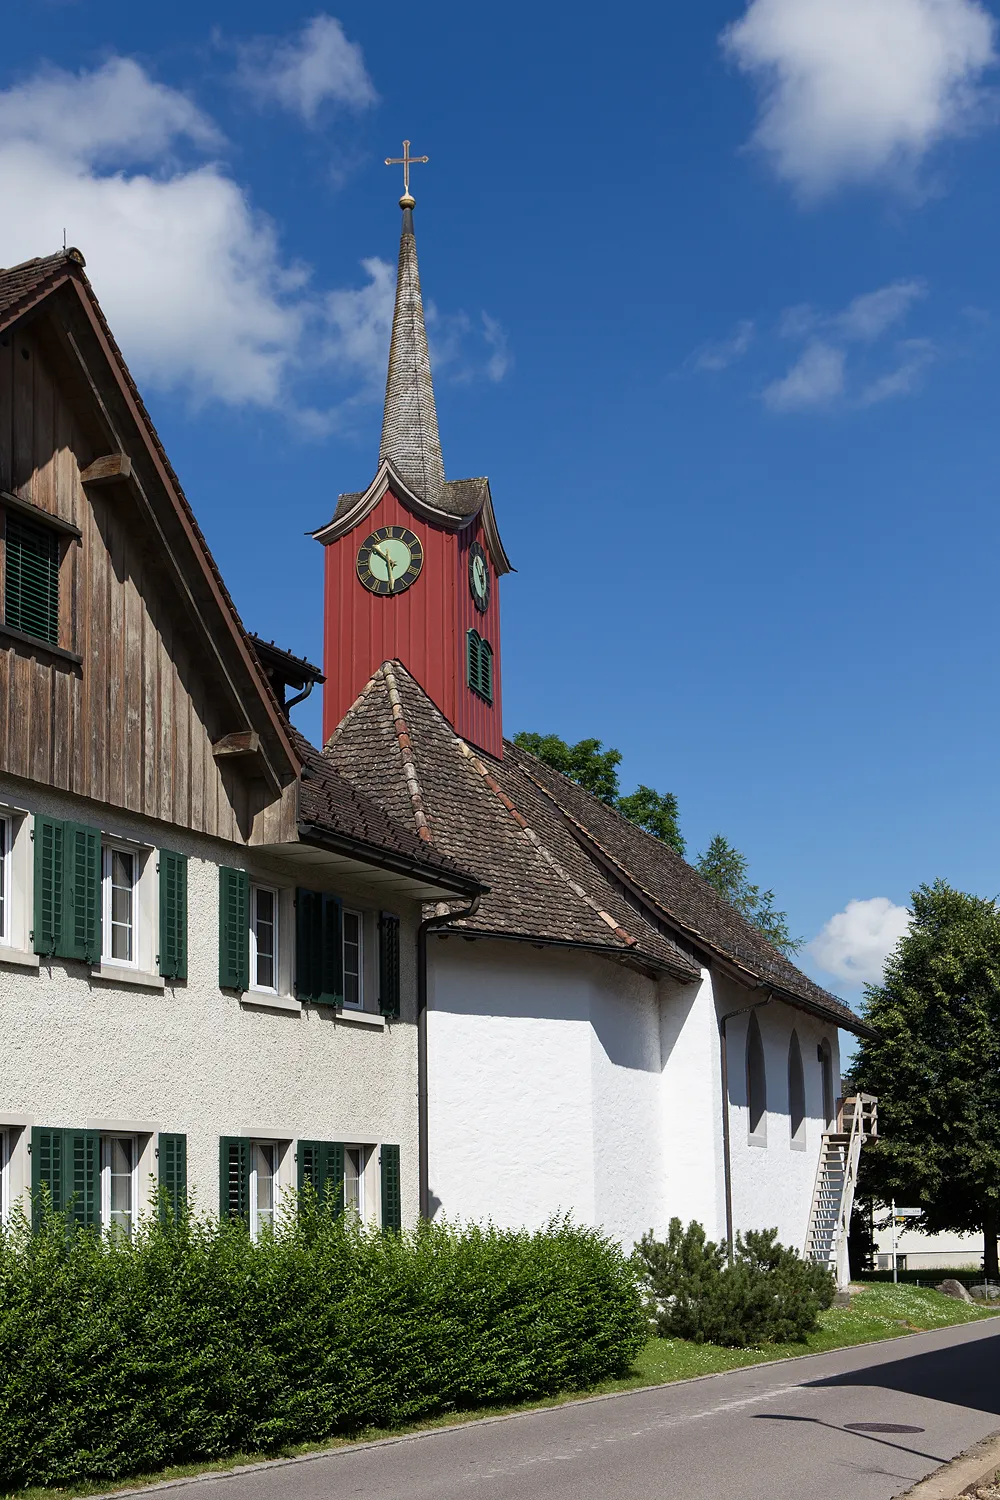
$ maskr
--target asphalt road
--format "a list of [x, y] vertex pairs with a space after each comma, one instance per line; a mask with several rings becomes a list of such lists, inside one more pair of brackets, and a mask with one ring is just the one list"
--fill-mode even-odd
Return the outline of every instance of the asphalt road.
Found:
[[[991, 1321], [690, 1382], [336, 1452], [314, 1459], [199, 1482], [197, 1500], [524, 1500], [747, 1500], [887, 1500], [1000, 1426], [1000, 1325]], [[857, 1424], [890, 1424], [911, 1429], [905, 1432], [860, 1430]]]

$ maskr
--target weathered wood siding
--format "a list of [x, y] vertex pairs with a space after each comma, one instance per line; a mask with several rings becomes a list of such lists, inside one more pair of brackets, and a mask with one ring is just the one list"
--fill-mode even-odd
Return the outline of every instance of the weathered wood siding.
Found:
[[237, 766], [218, 766], [211, 743], [236, 728], [209, 676], [199, 665], [199, 641], [156, 555], [156, 546], [131, 499], [127, 482], [83, 488], [79, 471], [94, 458], [94, 441], [61, 392], [42, 346], [28, 328], [0, 339], [0, 487], [81, 528], [82, 540], [64, 539], [60, 578], [60, 645], [82, 656], [80, 665], [0, 635], [0, 767], [8, 773], [167, 822], [232, 840], [264, 843], [294, 837], [294, 784], [282, 794]]

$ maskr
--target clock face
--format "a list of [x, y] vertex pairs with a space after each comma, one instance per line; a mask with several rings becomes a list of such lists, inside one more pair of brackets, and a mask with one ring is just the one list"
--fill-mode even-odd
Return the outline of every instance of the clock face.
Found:
[[407, 528], [393, 525], [380, 528], [367, 537], [359, 549], [357, 557], [357, 574], [363, 586], [378, 595], [396, 595], [408, 589], [419, 575], [423, 565], [423, 547], [417, 536]]
[[490, 573], [485, 553], [479, 542], [474, 542], [470, 548], [469, 561], [469, 574], [470, 588], [474, 602], [480, 612], [485, 612], [489, 604], [490, 592]]

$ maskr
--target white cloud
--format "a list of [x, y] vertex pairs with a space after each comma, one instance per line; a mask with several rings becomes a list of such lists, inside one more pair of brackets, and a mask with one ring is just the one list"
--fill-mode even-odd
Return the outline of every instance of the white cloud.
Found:
[[994, 18], [978, 0], [751, 0], [743, 17], [723, 31], [722, 45], [741, 70], [755, 78], [761, 89], [760, 114], [752, 141], [769, 155], [779, 175], [812, 196], [846, 180], [909, 175], [935, 142], [969, 128], [976, 117], [982, 74], [996, 62]]
[[768, 385], [763, 392], [764, 403], [774, 412], [784, 413], [828, 405], [843, 393], [845, 384], [845, 368], [846, 356], [843, 350], [817, 339], [808, 345], [798, 360], [784, 376]]
[[865, 900], [850, 900], [844, 910], [832, 916], [808, 946], [808, 951], [825, 972], [854, 984], [881, 982], [884, 963], [909, 927], [910, 914], [906, 908], [895, 905], [888, 897], [876, 897]]
[[910, 394], [919, 388], [925, 370], [935, 357], [934, 347], [928, 340], [914, 339], [901, 342], [898, 348], [899, 362], [895, 368], [877, 378], [864, 388], [859, 398], [861, 406], [869, 406], [893, 398]]
[[833, 322], [846, 339], [868, 342], [876, 339], [894, 325], [905, 318], [914, 302], [926, 296], [928, 288], [923, 280], [914, 279], [893, 283], [873, 292], [856, 297]]
[[[383, 376], [391, 322], [394, 278], [389, 264], [375, 259], [363, 262], [369, 283], [358, 289], [327, 293], [313, 287], [310, 270], [284, 254], [274, 224], [254, 206], [224, 164], [203, 157], [225, 145], [215, 124], [183, 94], [153, 80], [135, 61], [115, 57], [91, 73], [72, 74], [49, 69], [0, 94], [0, 200], [18, 207], [0, 219], [0, 266], [56, 250], [64, 234], [86, 254], [89, 275], [139, 383], [182, 391], [191, 399], [296, 411], [298, 380], [322, 368], [325, 380], [352, 388], [344, 404], [372, 399]], [[499, 369], [496, 334], [486, 333], [493, 369]]]
[[310, 123], [314, 122], [321, 105], [328, 100], [354, 109], [363, 109], [377, 102], [378, 96], [364, 63], [361, 46], [348, 40], [339, 20], [325, 14], [319, 14], [307, 23], [295, 39], [283, 40], [260, 38], [241, 47], [238, 79], [259, 101], [276, 103]]
[[749, 350], [754, 340], [755, 326], [752, 320], [744, 319], [737, 324], [732, 334], [728, 339], [705, 345], [693, 356], [693, 367], [700, 371], [713, 373], [722, 371], [741, 359]]

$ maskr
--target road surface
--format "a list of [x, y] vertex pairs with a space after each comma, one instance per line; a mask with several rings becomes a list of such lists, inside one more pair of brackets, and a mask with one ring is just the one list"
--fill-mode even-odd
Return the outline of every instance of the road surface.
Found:
[[991, 1320], [869, 1346], [452, 1429], [199, 1482], [197, 1500], [450, 1500], [782, 1500], [889, 1500], [945, 1461], [1000, 1427], [1000, 1323]]

